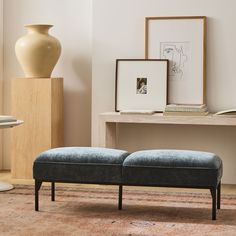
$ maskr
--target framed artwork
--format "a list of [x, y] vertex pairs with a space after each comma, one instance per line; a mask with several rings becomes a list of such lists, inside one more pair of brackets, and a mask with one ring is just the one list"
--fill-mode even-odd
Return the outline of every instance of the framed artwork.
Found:
[[158, 112], [164, 111], [167, 101], [167, 86], [168, 64], [168, 60], [164, 59], [116, 59], [116, 83], [115, 92], [116, 96], [115, 105], [115, 110], [118, 111], [135, 110], [133, 111], [144, 110], [148, 110]]
[[205, 68], [206, 34], [206, 16], [185, 16], [183, 17], [145, 17], [145, 58], [148, 59], [160, 58], [161, 59], [169, 59], [168, 78], [168, 104], [201, 104], [205, 103]]

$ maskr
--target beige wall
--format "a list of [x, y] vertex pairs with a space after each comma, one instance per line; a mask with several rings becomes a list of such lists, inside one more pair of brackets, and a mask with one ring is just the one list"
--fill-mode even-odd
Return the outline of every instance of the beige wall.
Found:
[[[107, 111], [114, 111], [115, 71], [115, 59], [120, 58], [144, 58], [144, 16], [165, 16], [204, 15], [208, 17], [207, 23], [207, 105], [211, 111], [215, 111], [228, 108], [236, 108], [236, 95], [235, 91], [236, 85], [235, 73], [236, 31], [234, 25], [236, 18], [235, 10], [236, 8], [236, 0], [229, 0], [225, 1], [221, 0], [160, 0], [95, 0], [93, 3], [93, 59], [92, 68], [93, 72], [92, 103], [92, 143], [94, 146], [98, 145], [98, 117], [99, 113]], [[236, 129], [228, 127], [217, 127], [175, 126], [167, 125], [163, 126], [143, 125], [134, 125], [122, 125], [120, 128], [119, 143], [118, 147], [130, 150], [131, 151], [144, 148], [181, 148], [203, 150], [215, 152], [221, 156], [224, 162], [224, 175], [223, 179], [224, 183], [232, 183], [236, 184], [236, 176], [235, 172], [236, 160], [235, 156], [236, 152]]]
[[[91, 131], [90, 127], [91, 107], [91, 24], [92, 0], [4, 0], [4, 79], [5, 83], [4, 90], [4, 110], [6, 114], [10, 112], [9, 96], [10, 92], [9, 83], [10, 79], [23, 76], [23, 73], [16, 59], [14, 51], [14, 46], [17, 39], [27, 33], [23, 26], [30, 23], [49, 23], [54, 25], [50, 32], [59, 39], [62, 45], [62, 53], [58, 63], [53, 72], [52, 76], [57, 77], [64, 77], [65, 110], [64, 114], [65, 118], [65, 146], [90, 146], [90, 135]], [[10, 169], [10, 150], [7, 131], [6, 130], [4, 148], [4, 169]]]

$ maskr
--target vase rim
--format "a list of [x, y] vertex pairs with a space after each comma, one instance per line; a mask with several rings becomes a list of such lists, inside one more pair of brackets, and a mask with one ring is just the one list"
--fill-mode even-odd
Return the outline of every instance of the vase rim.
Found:
[[34, 27], [36, 26], [37, 27], [45, 27], [50, 28], [54, 26], [50, 24], [27, 24], [23, 26], [27, 28]]

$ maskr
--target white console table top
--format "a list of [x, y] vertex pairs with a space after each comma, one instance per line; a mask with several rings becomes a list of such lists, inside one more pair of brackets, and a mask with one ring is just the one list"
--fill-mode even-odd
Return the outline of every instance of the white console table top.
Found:
[[214, 116], [210, 114], [206, 116], [163, 116], [163, 113], [156, 113], [151, 115], [143, 114], [121, 114], [118, 112], [106, 112], [100, 114], [100, 118], [103, 122], [120, 123], [133, 123], [154, 124], [176, 124], [197, 125], [210, 125], [217, 126], [215, 125], [228, 126], [236, 126], [236, 117], [226, 117]]
[[212, 114], [205, 116], [163, 116], [163, 113], [156, 113], [151, 115], [147, 114], [121, 114], [118, 112], [108, 112], [104, 113], [101, 113], [99, 117], [99, 147], [105, 147], [114, 148], [116, 147], [118, 131], [117, 124], [127, 123], [140, 124], [157, 124], [162, 125], [160, 124], [177, 125], [195, 125], [218, 126], [236, 126], [236, 117], [227, 117], [213, 116]]

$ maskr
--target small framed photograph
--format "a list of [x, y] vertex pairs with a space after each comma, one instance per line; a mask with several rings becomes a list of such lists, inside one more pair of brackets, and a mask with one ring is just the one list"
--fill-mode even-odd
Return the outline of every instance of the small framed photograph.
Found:
[[141, 110], [147, 110], [157, 112], [163, 112], [167, 103], [167, 86], [168, 64], [168, 59], [117, 59], [116, 61], [116, 85], [115, 92], [116, 96], [115, 105], [115, 109], [117, 112], [120, 111], [132, 110], [136, 111]]
[[205, 103], [205, 59], [206, 37], [206, 16], [185, 16], [183, 17], [145, 17], [145, 58], [148, 59], [160, 58], [169, 60], [168, 79], [168, 104], [201, 104]]

